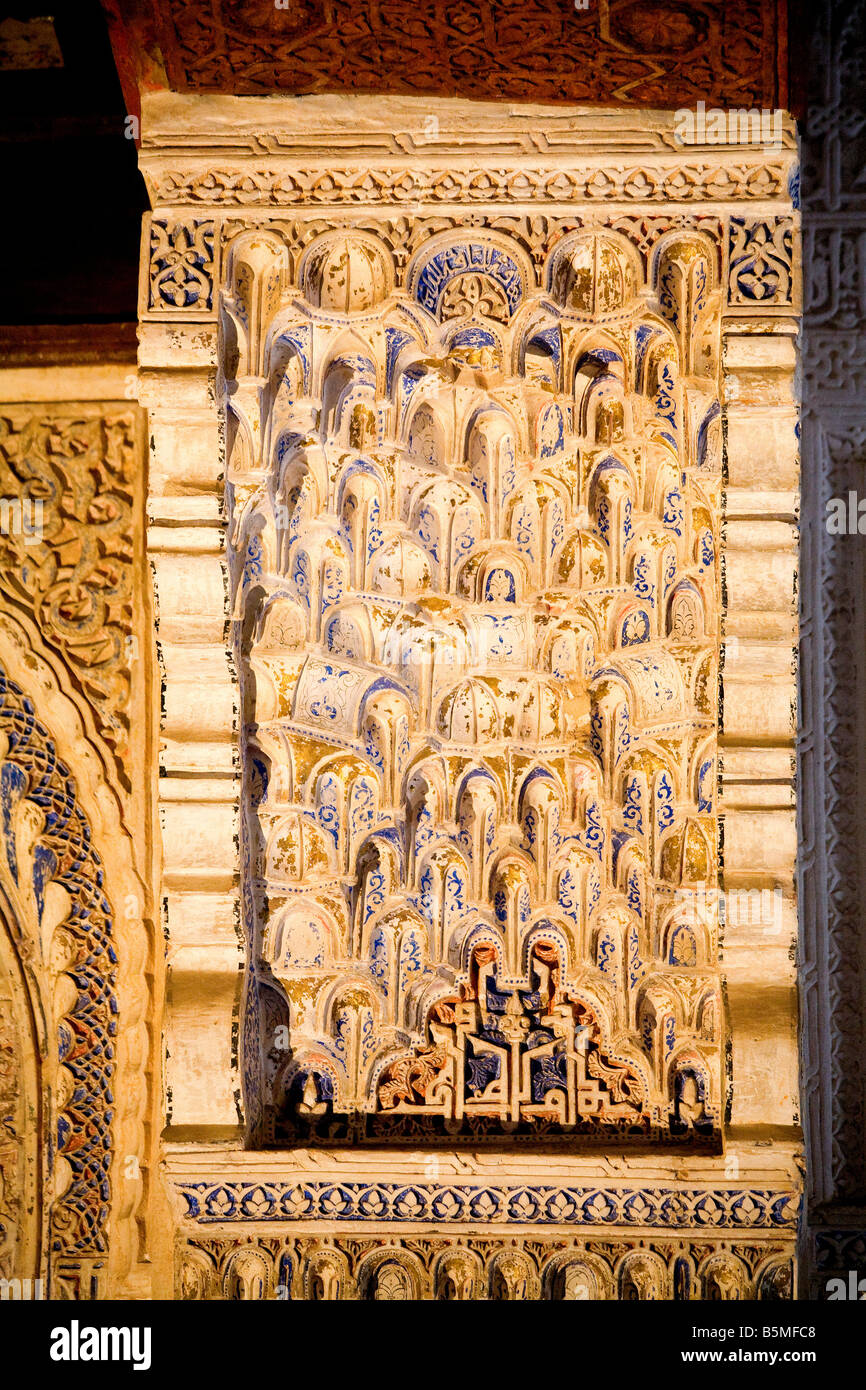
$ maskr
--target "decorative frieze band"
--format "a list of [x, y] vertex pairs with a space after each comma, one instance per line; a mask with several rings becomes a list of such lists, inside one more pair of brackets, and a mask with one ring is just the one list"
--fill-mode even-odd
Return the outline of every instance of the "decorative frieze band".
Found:
[[184, 1219], [200, 1224], [318, 1221], [406, 1223], [432, 1221], [450, 1226], [468, 1222], [515, 1225], [615, 1226], [660, 1229], [707, 1228], [715, 1230], [795, 1230], [799, 1208], [799, 1193], [769, 1189], [641, 1187], [542, 1185], [505, 1188], [487, 1185], [306, 1181], [302, 1182], [237, 1180], [210, 1182], [177, 1180], [176, 1192], [185, 1202]]
[[786, 194], [794, 155], [775, 159], [744, 160], [735, 164], [719, 161], [614, 164], [604, 161], [560, 168], [522, 162], [515, 166], [455, 166], [453, 162], [440, 168], [381, 165], [280, 165], [239, 166], [161, 167], [149, 173], [150, 192], [155, 205], [306, 207], [312, 205], [367, 207], [395, 204], [413, 211], [418, 203], [441, 205], [492, 202], [566, 204], [572, 201], [644, 203], [733, 202], [774, 199]]
[[177, 1243], [175, 1296], [183, 1300], [376, 1301], [438, 1300], [445, 1301], [558, 1301], [752, 1299], [776, 1301], [793, 1297], [796, 1281], [791, 1243], [762, 1237], [714, 1242], [701, 1235], [693, 1239], [577, 1238], [567, 1234], [532, 1232], [528, 1239], [498, 1238], [488, 1234], [377, 1236], [309, 1234], [291, 1237], [275, 1234], [256, 1239], [200, 1238]]
[[[361, 226], [355, 219], [344, 225], [382, 237], [400, 267], [424, 240], [457, 224], [494, 227], [516, 238], [531, 256], [538, 277], [551, 250], [563, 236], [577, 229], [601, 225], [621, 232], [650, 263], [657, 243], [675, 227], [701, 231], [713, 238], [721, 264], [729, 312], [790, 312], [799, 302], [798, 268], [795, 254], [798, 232], [795, 215], [746, 215], [674, 214], [663, 218], [641, 209], [615, 218], [606, 204], [601, 219], [584, 209], [576, 216], [553, 218], [516, 214], [512, 208], [460, 217], [422, 216], [420, 208], [395, 209], [391, 218], [371, 218]], [[213, 288], [232, 237], [258, 226], [276, 232], [297, 264], [304, 247], [322, 230], [336, 226], [332, 217], [323, 223], [312, 210], [288, 222], [263, 216], [203, 219], [181, 214], [154, 214], [144, 240], [149, 271], [143, 285], [141, 312], [144, 318], [214, 319], [218, 310]]]

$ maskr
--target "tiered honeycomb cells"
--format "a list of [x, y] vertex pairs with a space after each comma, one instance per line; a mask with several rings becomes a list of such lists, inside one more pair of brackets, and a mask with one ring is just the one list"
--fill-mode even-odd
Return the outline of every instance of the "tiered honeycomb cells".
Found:
[[260, 1094], [263, 1141], [557, 1139], [718, 1144], [722, 1104], [722, 1013], [717, 964], [717, 830], [715, 816], [721, 461], [716, 250], [697, 233], [663, 237], [646, 262], [624, 238], [602, 229], [565, 236], [536, 273], [519, 243], [493, 231], [470, 229], [433, 236], [399, 276], [384, 241], [350, 230], [320, 236], [294, 269], [275, 233], [248, 233], [232, 246], [224, 321], [229, 363], [229, 486], [248, 804], [244, 882], [250, 961], [247, 1002], [247, 1088]]

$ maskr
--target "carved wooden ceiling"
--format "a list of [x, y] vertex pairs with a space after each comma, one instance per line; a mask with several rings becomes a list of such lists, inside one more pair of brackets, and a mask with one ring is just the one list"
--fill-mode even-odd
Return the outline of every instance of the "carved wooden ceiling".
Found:
[[785, 0], [657, 0], [588, 0], [588, 8], [579, 10], [573, 0], [284, 0], [280, 6], [273, 0], [102, 0], [115, 19], [115, 48], [120, 68], [135, 66], [138, 81], [184, 91], [241, 94], [339, 92], [398, 92], [506, 100], [636, 105], [674, 108], [700, 100], [728, 106], [783, 106], [787, 104]]

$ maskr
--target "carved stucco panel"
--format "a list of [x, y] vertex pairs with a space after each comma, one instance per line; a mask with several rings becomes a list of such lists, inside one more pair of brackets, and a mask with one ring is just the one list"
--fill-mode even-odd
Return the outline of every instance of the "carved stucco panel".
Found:
[[[216, 285], [211, 303], [142, 311], [142, 385], [155, 436], [151, 512], [165, 686], [166, 905], [177, 1001], [170, 1013], [168, 1172], [180, 1232], [195, 1245], [182, 1287], [244, 1297], [195, 1228], [211, 1222], [262, 1297], [280, 1286], [279, 1257], [237, 1223], [303, 1220], [311, 1166], [329, 1165], [310, 1222], [327, 1243], [337, 1221], [357, 1239], [395, 1201], [407, 1219], [436, 1199], [433, 1172], [476, 1170], [487, 1193], [475, 1219], [530, 1211], [528, 1190], [568, 1181], [531, 1149], [534, 1132], [566, 1138], [573, 1114], [587, 1153], [623, 1104], [663, 1148], [694, 1148], [699, 1210], [735, 1224], [797, 1207], [792, 764], [792, 671], [797, 479], [793, 333], [799, 302], [794, 153], [788, 139], [769, 162], [755, 151], [672, 153], [652, 123], [633, 137], [652, 148], [640, 174], [614, 143], [582, 164], [581, 131], [557, 127], [557, 156], [540, 175], [548, 204], [542, 216], [494, 156], [468, 171], [445, 109], [432, 161], [410, 150], [408, 183], [372, 147], [394, 144], [387, 122], [350, 134], [371, 177], [344, 173], [297, 131], [254, 132], [251, 107], [239, 102], [233, 153], [197, 164], [161, 112], [141, 155], [162, 222], [213, 220]], [[643, 816], [646, 930], [633, 953], [625, 760], [650, 746], [671, 789], [636, 805]], [[568, 843], [599, 880], [570, 928], [557, 882]], [[243, 1138], [286, 1148], [274, 1161], [298, 1167], [297, 1208], [237, 1146]], [[650, 1169], [667, 1193], [676, 1168], [625, 1158], [627, 1210], [652, 1210]], [[633, 568], [638, 536], [672, 547], [674, 576], [652, 570], [653, 604]], [[516, 1171], [485, 1171], [483, 1132], [513, 1135]], [[719, 887], [774, 909], [718, 923]], [[514, 142], [513, 165], [527, 164], [516, 122], [496, 136], [479, 115], [479, 142]], [[183, 696], [206, 671], [209, 684], [193, 736]], [[756, 1139], [769, 1116], [781, 1136], [768, 1170]], [[717, 659], [724, 658], [724, 742], [717, 760]], [[388, 1128], [427, 1156], [374, 1149]], [[398, 1165], [400, 1193], [377, 1192], [375, 1175]], [[229, 1145], [215, 1168], [196, 1143], [211, 1136]], [[651, 982], [668, 991], [651, 1018], [639, 1008]], [[789, 1259], [767, 1231], [756, 1238], [767, 1259]], [[724, 812], [724, 872], [719, 883], [715, 816]], [[685, 581], [698, 595], [671, 612], [672, 590]], [[339, 1287], [341, 1260], [328, 1254], [327, 1287]], [[700, 1013], [712, 990], [721, 991], [717, 1020]], [[192, 1006], [206, 959], [208, 999]], [[690, 1054], [683, 1086], [668, 1065]], [[473, 769], [485, 785], [461, 805]], [[580, 186], [561, 177], [563, 162], [580, 169]], [[658, 1199], [685, 1221], [680, 1196]], [[613, 914], [600, 941], [593, 914]], [[525, 1276], [547, 1290], [538, 1261]]]
[[[140, 1224], [154, 1190], [149, 1186], [153, 1060], [148, 1051], [146, 1018], [158, 1019], [159, 991], [154, 987], [150, 933], [146, 679], [149, 645], [143, 577], [143, 417], [127, 398], [122, 371], [30, 368], [4, 374], [0, 410], [0, 493], [2, 497], [0, 658], [2, 753], [4, 975], [5, 1003], [26, 998], [26, 1015], [37, 1021], [33, 1030], [15, 1029], [12, 1068], [28, 1106], [22, 1195], [3, 1244], [4, 1275], [41, 1278], [50, 1297], [85, 1298], [150, 1287]], [[81, 399], [70, 399], [70, 384], [83, 388]]]
[[[229, 252], [227, 307], [233, 331], [229, 474], [244, 709], [252, 900], [268, 904], [249, 925], [270, 1010], [282, 996], [288, 1034], [283, 1060], [269, 1050], [266, 1137], [492, 1137], [503, 1132], [713, 1141], [721, 1124], [721, 1000], [716, 963], [714, 646], [718, 643], [719, 433], [719, 248], [698, 236], [662, 237], [646, 267], [625, 240], [605, 228], [563, 237], [536, 276], [518, 244], [498, 231], [438, 234], [398, 278], [384, 243], [364, 233], [326, 233], [300, 258], [297, 287], [285, 280], [286, 252], [272, 234], [243, 235]], [[651, 308], [638, 301], [648, 273]]]

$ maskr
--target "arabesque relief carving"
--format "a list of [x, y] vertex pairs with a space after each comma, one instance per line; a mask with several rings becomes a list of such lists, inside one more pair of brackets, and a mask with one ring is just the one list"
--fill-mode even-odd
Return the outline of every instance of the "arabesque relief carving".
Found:
[[784, 41], [776, 8], [769, 0], [729, 0], [726, 5], [665, 3], [649, 9], [635, 0], [602, 0], [583, 9], [555, 0], [469, 0], [457, 7], [439, 0], [389, 0], [373, 5], [364, 0], [308, 0], [279, 8], [269, 0], [215, 0], [194, 6], [189, 0], [157, 0], [158, 34], [170, 86], [177, 90], [299, 94], [322, 91], [396, 91], [529, 101], [567, 100], [577, 104], [626, 102], [639, 106], [663, 107], [703, 97], [733, 105], [774, 105], [784, 97]]
[[[104, 871], [69, 768], [59, 759], [47, 730], [39, 722], [31, 700], [0, 670], [0, 795], [4, 849], [0, 864], [0, 882], [8, 912], [8, 947], [20, 970], [21, 988], [32, 994], [36, 1021], [32, 1036], [13, 1035], [13, 996], [0, 1000], [0, 1017], [6, 1025], [0, 1037], [0, 1083], [4, 1114], [0, 1206], [0, 1265], [5, 1278], [20, 1274], [23, 1255], [17, 1250], [27, 1218], [19, 1169], [29, 1161], [24, 1146], [48, 1144], [52, 1162], [40, 1158], [42, 1197], [50, 1206], [48, 1232], [54, 1296], [84, 1296], [107, 1257], [113, 1147], [113, 1083], [117, 1034], [116, 961], [112, 909], [104, 890]], [[31, 1095], [26, 1127], [15, 1123], [15, 1109], [27, 1076], [36, 1065], [44, 1091], [40, 1102]], [[63, 1282], [76, 1286], [80, 1277], [83, 1289], [70, 1295]], [[44, 1105], [43, 1133], [33, 1131]]]
[[[99, 367], [96, 389], [86, 370], [40, 367], [4, 381], [8, 393], [0, 411], [0, 591], [0, 803], [5, 847], [0, 868], [0, 1009], [5, 1047], [0, 1085], [4, 1122], [0, 1166], [0, 1276], [38, 1280], [46, 1298], [92, 1298], [143, 1287], [138, 1281], [148, 1192], [146, 1112], [153, 1066], [147, 1040], [155, 1009], [148, 941], [147, 825], [149, 781], [145, 673], [150, 671], [142, 577], [143, 417], [123, 396], [127, 383], [121, 369]], [[81, 400], [66, 398], [71, 380], [86, 393]]]
[[135, 416], [131, 410], [111, 412], [85, 405], [74, 410], [6, 405], [0, 417], [0, 493], [4, 499], [26, 499], [39, 504], [39, 523], [30, 534], [7, 527], [0, 536], [0, 587], [8, 600], [32, 613], [46, 641], [66, 659], [95, 715], [99, 731], [115, 754], [119, 772], [128, 758], [133, 619], [133, 582], [135, 469], [138, 457]]
[[620, 199], [628, 204], [750, 201], [777, 197], [786, 190], [786, 161], [766, 154], [730, 162], [704, 155], [700, 160], [682, 157], [660, 169], [650, 160], [606, 162], [604, 168], [578, 164], [552, 171], [522, 158], [518, 167], [505, 167], [492, 163], [481, 169], [475, 165], [432, 170], [401, 162], [402, 150], [375, 167], [304, 166], [293, 160], [289, 168], [274, 167], [276, 160], [259, 160], [253, 169], [226, 164], [187, 170], [177, 157], [177, 167], [144, 168], [156, 196], [172, 203], [225, 206], [249, 205], [280, 207], [328, 205], [365, 206], [393, 205], [410, 207], [421, 198], [433, 205], [486, 204], [495, 196], [551, 206], [577, 200]]
[[866, 443], [866, 361], [862, 332], [866, 271], [862, 250], [866, 236], [866, 203], [862, 179], [864, 140], [863, 36], [866, 31], [866, 8], [861, 0], [841, 7], [827, 0], [817, 7], [810, 28], [808, 113], [803, 128], [803, 227], [806, 310], [803, 337], [803, 455], [802, 588], [803, 634], [800, 658], [802, 706], [799, 876], [802, 905], [804, 1108], [809, 1180], [808, 1250], [811, 1296], [825, 1298], [831, 1277], [862, 1269], [866, 1244], [866, 1152], [861, 1061], [866, 1040], [866, 975], [862, 966], [864, 865], [863, 826], [850, 809], [858, 803], [866, 774], [860, 726], [863, 680], [859, 658], [864, 567], [861, 537], [832, 535], [826, 523], [831, 498], [862, 497]]

